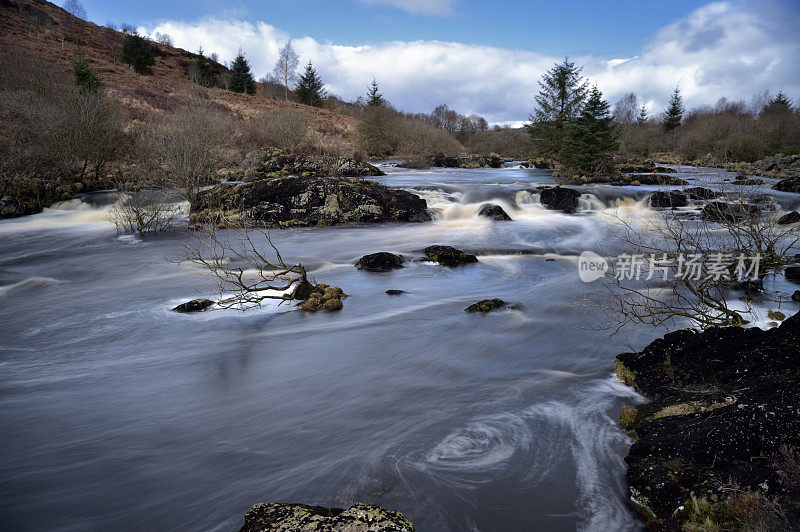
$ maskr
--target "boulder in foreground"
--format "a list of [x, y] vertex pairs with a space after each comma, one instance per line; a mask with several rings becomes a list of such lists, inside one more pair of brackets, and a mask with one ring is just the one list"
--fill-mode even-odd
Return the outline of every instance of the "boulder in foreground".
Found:
[[478, 259], [475, 255], [469, 254], [450, 246], [436, 245], [425, 248], [424, 252], [428, 260], [438, 263], [443, 266], [454, 267], [467, 264], [477, 263]]
[[245, 521], [239, 532], [302, 532], [306, 531], [325, 532], [413, 532], [414, 526], [399, 512], [385, 509], [375, 505], [356, 504], [347, 509], [329, 508], [299, 504], [290, 504], [262, 503], [254, 506], [245, 516]]
[[[800, 360], [797, 354], [800, 343], [800, 313], [785, 320], [780, 327], [767, 330], [756, 328], [714, 328], [701, 332], [681, 329], [655, 341], [639, 352], [617, 355], [615, 366], [618, 377], [645, 395], [650, 401], [634, 410], [629, 407], [623, 411], [623, 421], [636, 438], [626, 459], [628, 466], [626, 477], [632, 497], [654, 528], [676, 530], [684, 523], [698, 518], [699, 507], [707, 507], [720, 515], [735, 513], [742, 494], [754, 501], [783, 503], [784, 512], [797, 512], [798, 508], [789, 504], [800, 496], [800, 461], [795, 467], [796, 480], [787, 477], [789, 455], [800, 451]], [[748, 524], [741, 523], [735, 529], [746, 529]]]

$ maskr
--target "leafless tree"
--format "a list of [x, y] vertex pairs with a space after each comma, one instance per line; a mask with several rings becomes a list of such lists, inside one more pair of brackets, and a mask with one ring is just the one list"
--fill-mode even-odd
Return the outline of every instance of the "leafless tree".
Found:
[[151, 233], [164, 231], [173, 227], [181, 212], [180, 208], [175, 202], [175, 196], [164, 190], [154, 189], [156, 190], [140, 190], [129, 193], [120, 193], [115, 203], [109, 212], [109, 219], [116, 225], [118, 232], [133, 233]]
[[63, 7], [65, 11], [76, 17], [84, 20], [87, 18], [87, 14], [86, 10], [79, 0], [67, 0]]
[[621, 124], [628, 125], [636, 123], [640, 111], [640, 107], [637, 96], [632, 92], [626, 94], [616, 102], [612, 115], [614, 121]]
[[285, 100], [288, 101], [288, 97], [289, 85], [297, 79], [297, 75], [296, 71], [299, 63], [299, 58], [292, 45], [291, 40], [288, 40], [281, 49], [279, 53], [279, 57], [274, 67], [273, 72], [274, 77], [283, 85]]
[[273, 111], [267, 111], [253, 117], [249, 123], [264, 145], [291, 150], [297, 149], [309, 140], [309, 130], [311, 124], [307, 115], [302, 111], [291, 109], [281, 109]]
[[779, 270], [797, 250], [800, 242], [800, 230], [795, 226], [777, 225], [777, 212], [749, 202], [753, 197], [746, 192], [728, 194], [728, 202], [712, 201], [705, 206], [700, 219], [675, 214], [675, 210], [663, 210], [643, 219], [633, 220], [617, 214], [610, 215], [615, 227], [612, 242], [626, 249], [625, 258], [639, 258], [636, 276], [620, 274], [605, 278], [601, 297], [590, 304], [605, 314], [607, 328], [619, 328], [628, 323], [659, 325], [676, 320], [685, 320], [703, 328], [728, 325], [739, 326], [746, 322], [745, 317], [755, 315], [747, 297], [744, 311], [730, 297], [732, 288], [736, 288], [736, 279], [743, 275], [745, 279], [738, 287], [751, 295], [760, 289], [761, 280], [768, 272]]
[[174, 46], [174, 41], [172, 37], [168, 33], [164, 33], [156, 32], [153, 36], [153, 40], [158, 43], [162, 45], [169, 46]]

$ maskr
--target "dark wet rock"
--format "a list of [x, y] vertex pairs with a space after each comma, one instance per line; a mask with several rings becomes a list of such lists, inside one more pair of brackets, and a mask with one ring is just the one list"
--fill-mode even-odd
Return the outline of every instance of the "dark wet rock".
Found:
[[792, 296], [792, 300], [795, 301], [800, 302], [800, 290], [796, 290], [793, 294]]
[[746, 176], [737, 176], [735, 180], [731, 184], [735, 185], [748, 186], [763, 185], [764, 181], [761, 179], [753, 178], [749, 178]]
[[800, 222], [800, 214], [796, 211], [792, 211], [780, 217], [777, 222], [780, 225], [787, 225], [796, 223]]
[[0, 219], [21, 216], [23, 213], [23, 208], [19, 200], [12, 196], [4, 196], [0, 201]]
[[618, 168], [621, 173], [629, 174], [632, 173], [674, 173], [675, 170], [666, 167], [658, 166], [652, 162], [647, 162], [649, 163], [626, 165], [622, 165]]
[[229, 171], [227, 176], [229, 180], [257, 180], [272, 177], [280, 177], [290, 175], [306, 177], [326, 177], [330, 176], [353, 177], [367, 177], [382, 176], [386, 174], [377, 167], [363, 161], [359, 161], [352, 158], [344, 158], [322, 155], [309, 155], [293, 153], [275, 148], [263, 148], [248, 152], [238, 167]]
[[675, 208], [687, 206], [687, 198], [685, 194], [680, 192], [656, 191], [650, 198], [650, 205], [654, 208]]
[[540, 202], [550, 209], [563, 211], [567, 213], [572, 213], [578, 208], [578, 199], [582, 193], [573, 189], [558, 186], [541, 190], [540, 197]]
[[791, 178], [782, 180], [775, 184], [772, 188], [779, 191], [796, 193], [800, 193], [800, 178]]
[[407, 292], [403, 291], [405, 290], [394, 289], [390, 289], [385, 292], [388, 295], [396, 296], [397, 295], [401, 295]]
[[658, 174], [650, 174], [638, 175], [627, 176], [631, 181], [635, 181], [642, 185], [672, 185], [674, 186], [687, 185], [688, 182], [680, 178]]
[[743, 292], [743, 298], [747, 300], [754, 299], [764, 292], [763, 279], [758, 279], [756, 280], [746, 280], [733, 282], [730, 286], [731, 290]]
[[227, 225], [281, 227], [334, 225], [344, 223], [421, 222], [431, 220], [425, 200], [414, 194], [401, 190], [391, 189], [374, 182], [360, 179], [334, 178], [310, 178], [290, 176], [264, 179], [243, 183], [224, 183], [199, 193], [193, 200], [190, 218], [191, 222], [205, 222], [211, 220]]
[[474, 255], [468, 254], [450, 246], [435, 245], [425, 248], [424, 253], [428, 260], [438, 263], [443, 266], [454, 267], [468, 264], [477, 263], [479, 259]]
[[497, 156], [489, 155], [474, 155], [454, 156], [438, 156], [430, 158], [429, 163], [430, 167], [457, 168], [473, 169], [478, 168], [501, 168], [503, 164], [504, 160]]
[[690, 198], [697, 200], [709, 200], [717, 198], [720, 194], [707, 188], [699, 187], [692, 187], [684, 190], [685, 193], [689, 195]]
[[543, 159], [536, 159], [529, 161], [529, 166], [538, 169], [550, 169], [554, 168], [550, 161]]
[[380, 532], [413, 532], [414, 526], [399, 512], [372, 505], [356, 504], [347, 509], [312, 506], [301, 504], [261, 503], [254, 506], [245, 516], [240, 532]]
[[779, 469], [774, 461], [783, 445], [800, 447], [800, 358], [797, 353], [800, 342], [800, 318], [799, 314], [786, 319], [777, 329], [714, 328], [701, 332], [682, 330], [668, 334], [637, 353], [625, 353], [617, 356], [615, 367], [618, 377], [642, 393], [649, 401], [626, 415], [626, 425], [632, 429], [635, 439], [626, 459], [628, 466], [626, 478], [632, 497], [652, 513], [653, 520], [665, 529], [680, 529], [681, 515], [674, 512], [681, 506], [686, 506], [692, 495], [717, 501], [732, 495], [722, 484], [732, 478], [744, 489], [766, 492], [767, 497], [785, 498], [788, 494]]
[[702, 213], [703, 219], [716, 222], [729, 222], [727, 223], [738, 222], [750, 218], [756, 217], [760, 215], [760, 211], [757, 206], [746, 204], [730, 203], [719, 201], [713, 201], [704, 206]]
[[800, 178], [800, 155], [795, 155], [785, 156], [781, 154], [767, 157], [753, 163], [740, 163], [732, 165], [729, 170], [736, 171], [746, 175], [753, 175], [783, 179]]
[[464, 309], [469, 312], [481, 312], [485, 313], [504, 308], [506, 304], [503, 300], [495, 298], [496, 299], [489, 299], [480, 301], [473, 304]]
[[500, 206], [495, 204], [488, 203], [482, 205], [479, 210], [478, 214], [481, 216], [499, 221], [511, 221], [512, 219]]
[[384, 272], [403, 267], [404, 258], [401, 256], [386, 252], [378, 252], [361, 257], [355, 265], [357, 268], [372, 272]]
[[215, 302], [208, 299], [201, 298], [199, 299], [195, 299], [181, 304], [173, 308], [172, 310], [181, 313], [188, 313], [199, 312], [204, 311], [215, 304]]
[[786, 279], [793, 282], [800, 283], [800, 266], [789, 266], [784, 269], [784, 274]]

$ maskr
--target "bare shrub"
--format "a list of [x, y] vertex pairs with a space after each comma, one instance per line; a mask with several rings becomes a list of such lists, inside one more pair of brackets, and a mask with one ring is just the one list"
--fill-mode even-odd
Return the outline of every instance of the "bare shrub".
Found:
[[156, 32], [153, 36], [153, 40], [158, 43], [165, 46], [174, 46], [174, 41], [171, 35], [164, 33]]
[[485, 155], [490, 155], [494, 154], [502, 156], [518, 158], [524, 158], [530, 150], [529, 136], [524, 129], [499, 128], [491, 131], [476, 132], [472, 135], [466, 145], [469, 151], [473, 153]]
[[109, 212], [109, 218], [117, 228], [118, 232], [131, 233], [152, 233], [165, 231], [173, 227], [181, 212], [180, 207], [175, 204], [175, 195], [163, 190], [140, 190], [129, 194], [120, 194]]
[[263, 146], [270, 146], [285, 149], [294, 150], [306, 144], [310, 137], [310, 121], [307, 115], [300, 110], [290, 109], [280, 109], [273, 111], [266, 111], [250, 119], [248, 128], [257, 136], [259, 143]]

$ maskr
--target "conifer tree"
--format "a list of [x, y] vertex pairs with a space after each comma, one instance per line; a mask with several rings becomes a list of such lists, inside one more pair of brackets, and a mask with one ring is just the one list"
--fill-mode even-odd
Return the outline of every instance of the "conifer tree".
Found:
[[205, 56], [202, 46], [195, 57], [194, 61], [189, 68], [189, 73], [191, 81], [192, 81], [206, 87], [210, 87], [216, 84], [216, 78], [211, 68], [211, 65], [209, 61]]
[[304, 72], [300, 77], [295, 90], [299, 102], [308, 105], [318, 107], [322, 107], [326, 94], [323, 83], [317, 74], [310, 61], [309, 61]]
[[255, 81], [251, 72], [249, 63], [246, 59], [241, 49], [231, 65], [230, 72], [229, 90], [235, 92], [251, 94], [255, 94], [256, 90]]
[[387, 107], [387, 101], [383, 97], [382, 93], [379, 92], [379, 87], [377, 82], [374, 78], [367, 92], [367, 106], [372, 107]]
[[648, 119], [646, 106], [642, 105], [640, 109], [639, 114], [637, 120], [640, 125], [645, 123]]
[[540, 89], [535, 99], [536, 107], [530, 118], [531, 122], [527, 127], [532, 141], [535, 154], [539, 156], [552, 157], [558, 154], [565, 129], [570, 120], [578, 116], [588, 90], [588, 83], [581, 75], [582, 68], [578, 67], [566, 57], [563, 62], [555, 65], [543, 75], [542, 79], [539, 83]]
[[88, 61], [81, 52], [71, 62], [76, 86], [83, 90], [94, 92], [98, 91], [103, 88], [103, 83], [97, 74], [92, 70]]
[[767, 103], [762, 110], [762, 114], [770, 114], [774, 115], [783, 114], [789, 114], [792, 110], [792, 106], [791, 102], [783, 92], [778, 92], [778, 94]]
[[681, 125], [682, 120], [685, 109], [683, 105], [682, 98], [679, 87], [676, 86], [671, 97], [662, 122], [663, 129], [666, 131], [672, 131]]
[[145, 39], [134, 33], [127, 35], [123, 43], [121, 58], [122, 62], [127, 64], [133, 68], [138, 74], [150, 74], [151, 68], [155, 63], [155, 57], [151, 46]]
[[612, 153], [618, 146], [616, 132], [611, 124], [610, 104], [602, 98], [602, 94], [595, 85], [591, 90], [579, 116], [571, 120], [565, 129], [565, 136], [560, 147], [558, 159], [561, 165], [568, 171], [585, 174], [597, 174], [612, 168]]

